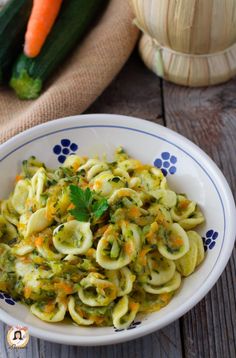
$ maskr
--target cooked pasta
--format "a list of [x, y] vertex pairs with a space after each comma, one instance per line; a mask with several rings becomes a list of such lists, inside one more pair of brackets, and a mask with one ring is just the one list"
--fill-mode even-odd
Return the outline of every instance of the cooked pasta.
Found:
[[167, 304], [180, 287], [182, 278], [191, 275], [205, 258], [202, 240], [198, 233], [192, 229], [204, 222], [204, 217], [196, 202], [189, 200], [185, 194], [178, 194], [169, 188], [167, 181], [160, 170], [130, 157], [122, 148], [117, 148], [113, 162], [70, 155], [62, 166], [54, 170], [47, 168], [45, 164], [32, 157], [23, 162], [21, 174], [17, 175], [14, 189], [9, 198], [0, 202], [0, 290], [8, 293], [30, 307], [31, 312], [40, 319], [49, 322], [59, 322], [69, 315], [76, 325], [87, 326], [106, 326], [113, 325], [118, 329], [128, 328], [139, 312], [147, 313], [159, 310]]

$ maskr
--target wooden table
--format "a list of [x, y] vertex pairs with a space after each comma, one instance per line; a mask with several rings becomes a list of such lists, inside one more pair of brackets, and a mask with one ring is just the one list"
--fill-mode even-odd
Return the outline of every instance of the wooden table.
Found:
[[[205, 89], [190, 89], [177, 86], [160, 80], [145, 68], [135, 51], [123, 70], [101, 97], [88, 109], [87, 113], [113, 113], [136, 116], [167, 126], [182, 134], [197, 144], [213, 158], [225, 175], [235, 195], [236, 195], [236, 79], [224, 85]], [[26, 357], [31, 358], [77, 358], [178, 358], [182, 357], [193, 358], [236, 358], [236, 256], [235, 251], [229, 262], [226, 269], [216, 285], [206, 297], [193, 309], [179, 320], [161, 330], [142, 338], [129, 342], [112, 346], [94, 347], [75, 347], [51, 343], [31, 337], [28, 347], [23, 350], [9, 350], [5, 340], [7, 327], [0, 323], [0, 358]]]

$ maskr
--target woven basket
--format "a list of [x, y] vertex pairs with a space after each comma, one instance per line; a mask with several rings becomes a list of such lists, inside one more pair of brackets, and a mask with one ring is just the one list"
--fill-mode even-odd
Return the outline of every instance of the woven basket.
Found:
[[170, 81], [183, 85], [194, 86], [204, 86], [216, 84], [224, 82], [233, 77], [236, 73], [236, 0], [131, 0], [136, 17], [134, 21], [139, 28], [144, 32], [140, 44], [140, 52], [143, 59], [147, 66], [160, 76]]

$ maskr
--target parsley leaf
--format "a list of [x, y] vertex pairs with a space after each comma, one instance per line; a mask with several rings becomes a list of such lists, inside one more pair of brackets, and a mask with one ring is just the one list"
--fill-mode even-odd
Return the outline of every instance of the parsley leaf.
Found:
[[97, 219], [101, 217], [106, 210], [107, 210], [109, 206], [107, 200], [104, 198], [102, 198], [102, 199], [93, 203], [92, 207], [93, 213], [94, 215]]
[[91, 202], [92, 198], [92, 193], [90, 189], [89, 188], [85, 188], [87, 189], [84, 191], [84, 197], [85, 201], [87, 204], [89, 206]]
[[98, 199], [94, 196], [92, 191], [88, 188], [84, 191], [79, 187], [75, 185], [70, 185], [70, 196], [71, 200], [75, 207], [74, 209], [70, 210], [70, 213], [79, 221], [87, 222], [94, 217], [97, 219], [101, 217], [109, 207], [107, 200], [104, 198]]
[[85, 209], [79, 208], [77, 206], [77, 208], [70, 210], [70, 212], [78, 221], [87, 222], [89, 221], [90, 216], [89, 212]]

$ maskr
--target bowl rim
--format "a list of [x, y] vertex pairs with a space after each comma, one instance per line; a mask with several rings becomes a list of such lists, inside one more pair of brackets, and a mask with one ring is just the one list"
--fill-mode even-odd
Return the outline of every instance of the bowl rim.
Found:
[[[40, 124], [24, 131], [14, 136], [4, 143], [0, 145], [0, 152], [8, 150], [17, 144], [17, 142], [22, 142], [23, 144], [12, 150], [6, 155], [0, 158], [0, 163], [13, 152], [30, 142], [45, 136], [47, 134], [65, 131], [65, 128], [73, 128], [72, 124], [77, 121], [80, 128], [80, 122], [85, 122], [89, 120], [93, 122], [93, 127], [97, 125], [96, 121], [100, 121], [107, 123], [106, 128], [110, 123], [110, 127], [114, 127], [131, 128], [144, 133], [155, 133], [159, 131], [164, 131], [171, 136], [175, 136], [178, 140], [183, 141], [184, 145], [197, 153], [201, 161], [206, 162], [221, 185], [221, 191], [226, 202], [224, 203], [231, 218], [236, 216], [236, 210], [233, 196], [228, 183], [222, 172], [215, 163], [204, 151], [191, 141], [182, 135], [168, 128], [156, 123], [135, 117], [112, 114], [97, 114], [87, 114], [64, 117]], [[198, 291], [191, 297], [187, 299], [184, 306], [180, 306], [159, 321], [150, 322], [147, 326], [139, 326], [138, 330], [123, 331], [116, 335], [112, 334], [107, 334], [100, 336], [79, 336], [75, 335], [65, 336], [62, 334], [39, 328], [16, 319], [0, 308], [1, 320], [8, 325], [18, 325], [27, 326], [31, 335], [46, 340], [53, 342], [73, 345], [88, 346], [115, 344], [138, 338], [160, 329], [178, 319], [196, 305], [213, 287], [225, 268], [233, 250], [236, 232], [236, 221], [229, 220], [227, 231], [231, 240], [227, 240], [225, 245], [219, 254], [218, 263], [209, 275], [207, 279]], [[55, 129], [59, 124], [65, 127], [57, 131]], [[40, 137], [39, 132], [44, 132]], [[111, 126], [111, 122], [116, 123]]]

